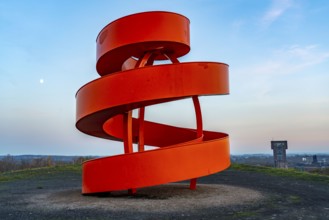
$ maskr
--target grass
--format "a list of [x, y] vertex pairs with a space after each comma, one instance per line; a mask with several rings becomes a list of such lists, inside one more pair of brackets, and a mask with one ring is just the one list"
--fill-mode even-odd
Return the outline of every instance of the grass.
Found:
[[297, 204], [301, 202], [301, 198], [299, 196], [291, 195], [288, 197], [288, 201], [290, 201], [292, 203]]
[[[232, 164], [230, 168], [236, 170], [246, 171], [263, 173], [276, 176], [289, 177], [301, 180], [323, 182], [329, 184], [329, 175], [320, 175], [322, 174], [304, 172], [293, 169], [281, 169], [269, 167], [261, 166], [255, 166], [243, 164]], [[0, 173], [0, 182], [17, 180], [20, 179], [24, 179], [42, 175], [49, 175], [56, 174], [62, 172], [68, 172], [81, 173], [82, 168], [81, 165], [60, 165], [62, 166], [57, 166], [37, 168], [20, 170]]]
[[329, 185], [329, 176], [315, 173], [313, 173], [298, 171], [294, 169], [281, 169], [269, 167], [261, 166], [255, 166], [243, 164], [232, 164], [230, 168], [234, 170], [248, 171], [253, 172], [265, 173], [270, 175], [295, 178], [299, 180], [314, 181], [328, 183]]
[[323, 175], [328, 175], [329, 177], [329, 168], [324, 168], [326, 169], [316, 169], [309, 172], [314, 173], [315, 173]]
[[1, 173], [0, 174], [0, 182], [14, 181], [15, 180], [32, 178], [36, 176], [57, 174], [61, 172], [68, 172], [81, 173], [81, 165], [63, 165], [59, 166], [46, 167], [38, 168], [26, 169], [22, 170], [12, 171]]
[[259, 215], [258, 213], [250, 211], [246, 211], [242, 212], [239, 212], [235, 213], [233, 217], [235, 218], [233, 219], [237, 219], [251, 217], [255, 217]]

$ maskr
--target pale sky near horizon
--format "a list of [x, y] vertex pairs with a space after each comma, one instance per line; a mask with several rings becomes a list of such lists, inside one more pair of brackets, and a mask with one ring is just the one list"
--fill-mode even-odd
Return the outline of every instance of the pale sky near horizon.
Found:
[[[95, 69], [96, 47], [95, 40], [100, 30], [111, 21], [130, 14], [147, 11], [169, 11], [181, 14], [190, 19], [191, 49], [189, 54], [179, 60], [183, 62], [194, 61], [210, 61], [223, 62], [230, 65], [230, 95], [200, 97], [205, 130], [225, 132], [230, 135], [231, 154], [258, 153], [271, 153], [270, 140], [288, 140], [288, 153], [329, 153], [329, 1], [323, 0], [312, 1], [306, 0], [211, 0], [151, 1], [105, 0], [87, 1], [73, 0], [69, 1], [59, 0], [0, 0], [0, 154], [91, 155], [111, 155], [124, 152], [122, 143], [99, 139], [79, 132], [75, 127], [75, 94], [79, 88], [90, 81], [99, 77]], [[192, 101], [190, 99], [146, 108], [146, 119], [184, 127], [195, 127]]]

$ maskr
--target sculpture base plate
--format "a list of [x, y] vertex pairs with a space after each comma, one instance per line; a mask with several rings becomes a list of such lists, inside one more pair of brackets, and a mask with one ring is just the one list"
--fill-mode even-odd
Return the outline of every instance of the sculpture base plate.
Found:
[[79, 188], [69, 190], [57, 191], [41, 194], [34, 195], [31, 199], [31, 206], [41, 206], [45, 209], [56, 210], [73, 210], [77, 211], [85, 209], [93, 208], [102, 212], [118, 212], [127, 214], [131, 212], [132, 216], [147, 213], [151, 215], [161, 213], [165, 214], [174, 213], [191, 214], [197, 212], [203, 212], [210, 208], [224, 208], [228, 206], [233, 206], [237, 205], [250, 204], [261, 201], [264, 197], [260, 192], [246, 188], [219, 184], [198, 184], [197, 190], [189, 190], [189, 183], [174, 183], [163, 185], [139, 189], [135, 195], [131, 195], [126, 191], [116, 191], [111, 193], [95, 194], [91, 196], [82, 196]]

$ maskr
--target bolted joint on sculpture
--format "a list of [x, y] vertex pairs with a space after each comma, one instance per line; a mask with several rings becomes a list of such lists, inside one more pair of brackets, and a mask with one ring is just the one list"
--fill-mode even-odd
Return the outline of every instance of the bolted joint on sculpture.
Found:
[[[82, 194], [99, 193], [120, 190], [128, 190], [133, 194], [139, 188], [185, 180], [190, 180], [190, 188], [195, 190], [197, 178], [215, 173], [228, 168], [230, 164], [229, 137], [224, 133], [203, 130], [201, 109], [198, 96], [207, 95], [223, 95], [229, 93], [228, 64], [213, 62], [192, 62], [180, 63], [178, 58], [187, 54], [190, 50], [189, 19], [177, 13], [155, 11], [135, 14], [124, 17], [112, 22], [102, 29], [97, 38], [97, 58], [96, 69], [101, 77], [81, 87], [76, 95], [77, 106], [76, 119], [76, 126], [80, 131], [93, 136], [123, 142], [124, 148], [124, 154], [90, 160], [83, 163]], [[193, 102], [196, 116], [196, 129], [176, 127], [144, 120], [146, 106], [179, 100], [191, 98]], [[160, 60], [169, 60], [172, 64], [153, 65]], [[132, 114], [133, 109], [138, 109], [138, 117], [133, 119]], [[145, 150], [144, 145], [157, 147], [156, 150]], [[138, 152], [133, 152], [133, 143], [138, 144]]]

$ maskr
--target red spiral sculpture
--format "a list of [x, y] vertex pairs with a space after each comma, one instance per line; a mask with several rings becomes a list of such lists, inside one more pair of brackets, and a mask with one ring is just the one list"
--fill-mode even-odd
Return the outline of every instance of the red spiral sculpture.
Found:
[[[190, 49], [189, 22], [188, 18], [175, 13], [165, 12], [146, 12], [127, 16], [114, 21], [106, 26], [99, 34], [97, 38], [97, 58], [96, 69], [101, 77], [83, 86], [76, 94], [77, 105], [76, 126], [80, 131], [93, 136], [124, 142], [124, 154], [90, 160], [83, 163], [82, 194], [99, 193], [120, 190], [127, 190], [131, 193], [135, 193], [137, 188], [152, 186], [177, 181], [190, 180], [190, 188], [195, 190], [197, 178], [225, 170], [230, 164], [229, 139], [227, 134], [203, 130], [201, 110], [198, 98], [201, 95], [221, 95], [229, 93], [228, 78], [228, 64], [213, 62], [195, 62], [181, 63], [176, 59], [188, 53]], [[196, 115], [196, 129], [182, 128], [148, 121], [144, 120], [145, 107], [157, 104], [188, 98], [192, 98]], [[153, 65], [157, 60], [169, 60], [172, 64]], [[133, 119], [132, 114], [133, 109], [138, 109], [138, 117]], [[144, 150], [145, 145], [158, 147], [154, 150]], [[138, 152], [133, 152], [133, 143], [138, 144]], [[174, 114], [184, 114], [182, 111]]]

